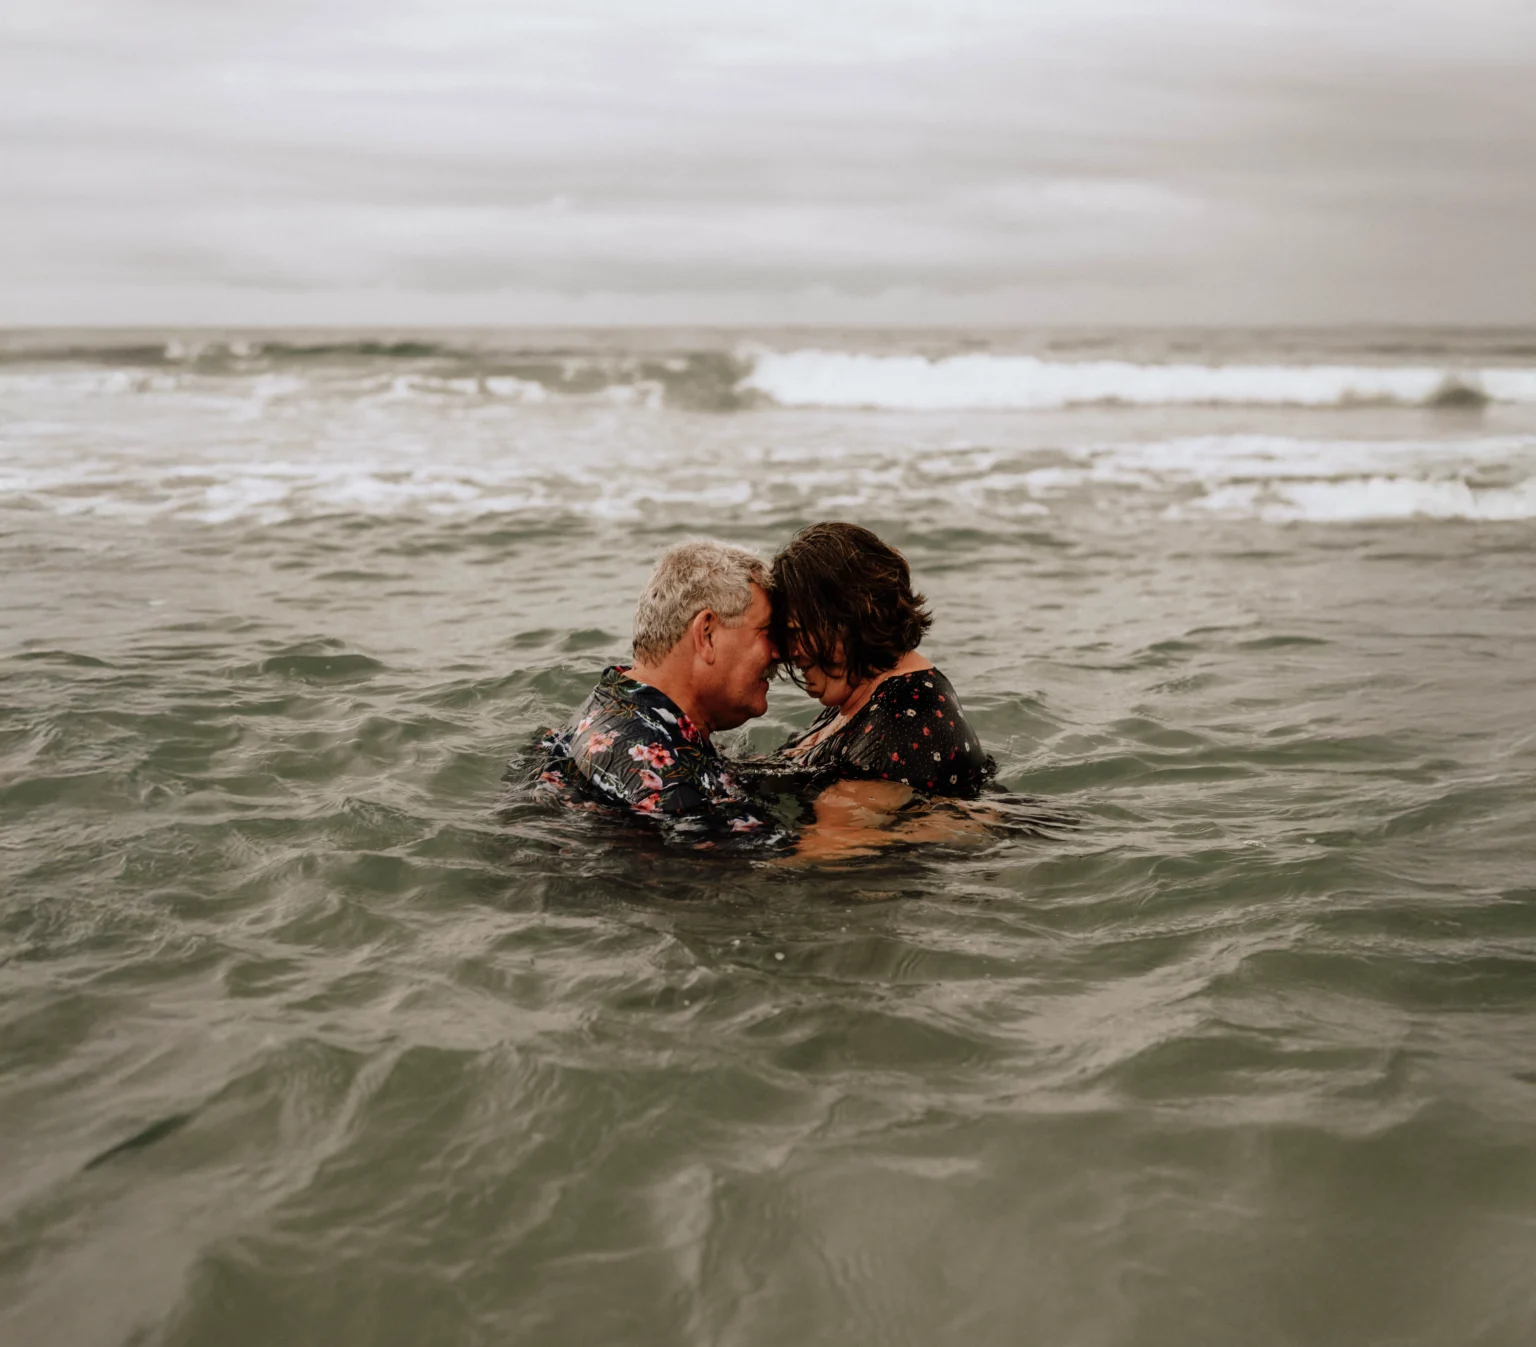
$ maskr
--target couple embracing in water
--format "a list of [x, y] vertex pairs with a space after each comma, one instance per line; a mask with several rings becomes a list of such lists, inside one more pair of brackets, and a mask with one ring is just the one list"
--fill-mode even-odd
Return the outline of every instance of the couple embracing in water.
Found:
[[[932, 621], [901, 554], [861, 526], [829, 521], [803, 529], [767, 564], [745, 549], [705, 539], [678, 544], [662, 554], [638, 603], [634, 619], [633, 664], [609, 668], [568, 726], [546, 737], [539, 786], [573, 802], [609, 804], [662, 820], [669, 829], [702, 842], [745, 833], [807, 857], [859, 854], [885, 842], [941, 839], [977, 827], [963, 810], [936, 808], [936, 801], [975, 799], [994, 770], [947, 679], [917, 648]], [[726, 760], [711, 737], [766, 713], [769, 681], [779, 665], [824, 708], [811, 727], [767, 758]], [[791, 825], [770, 802], [788, 783], [805, 806]]]

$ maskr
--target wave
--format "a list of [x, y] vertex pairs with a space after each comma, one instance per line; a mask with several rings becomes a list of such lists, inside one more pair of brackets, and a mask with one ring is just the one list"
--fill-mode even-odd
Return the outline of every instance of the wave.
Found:
[[253, 337], [189, 336], [155, 340], [83, 341], [61, 336], [56, 340], [39, 339], [29, 334], [0, 334], [0, 363], [68, 363], [160, 367], [218, 366], [246, 362], [316, 361], [330, 359], [368, 359], [401, 360], [473, 358], [473, 350], [421, 339], [353, 339], [304, 341]]
[[932, 360], [916, 355], [877, 355], [818, 349], [760, 355], [742, 385], [785, 407], [858, 408], [909, 411], [1057, 409], [1094, 404], [1295, 406], [1321, 408], [1369, 405], [1464, 406], [1492, 402], [1536, 404], [1536, 368], [1453, 369], [1425, 366], [1143, 364], [1117, 360], [1065, 362], [1025, 355], [963, 354]]
[[763, 400], [741, 388], [752, 363], [732, 350], [644, 350], [584, 349], [554, 345], [520, 348], [403, 340], [174, 339], [157, 343], [29, 343], [0, 333], [0, 398], [49, 393], [115, 395], [204, 391], [285, 381], [287, 392], [307, 391], [321, 398], [370, 398], [382, 392], [393, 399], [444, 400], [591, 401], [728, 412]]
[[658, 408], [727, 412], [762, 407], [920, 412], [1052, 410], [1086, 406], [1228, 406], [1338, 408], [1385, 406], [1474, 409], [1489, 403], [1536, 405], [1536, 366], [1482, 363], [1500, 358], [1485, 345], [1469, 352], [1446, 347], [1444, 363], [1309, 362], [1293, 351], [1266, 361], [1125, 358], [1077, 359], [1065, 354], [1016, 354], [971, 350], [918, 353], [892, 335], [865, 344], [896, 349], [777, 347], [723, 339], [714, 347], [668, 345], [658, 334], [608, 335], [605, 341], [527, 342], [392, 338], [202, 337], [118, 341], [24, 340], [24, 334], [0, 334], [0, 398], [46, 392], [121, 394], [197, 392], [212, 384], [262, 385], [264, 397], [308, 391], [319, 397], [513, 400], [524, 404], [599, 400]]
[[602, 528], [623, 520], [678, 527], [759, 528], [769, 519], [811, 519], [831, 506], [854, 515], [1016, 532], [1048, 518], [1096, 528], [1106, 519], [1253, 519], [1272, 523], [1425, 520], [1507, 521], [1536, 519], [1536, 438], [1524, 436], [1410, 440], [1311, 439], [1268, 435], [1207, 435], [1029, 449], [979, 445], [919, 446], [905, 439], [826, 453], [821, 445], [770, 445], [744, 455], [720, 454], [717, 439], [638, 445], [619, 436], [557, 437], [508, 438], [503, 421], [466, 421], [431, 447], [387, 406], [349, 434], [309, 440], [301, 424], [292, 443], [253, 455], [238, 436], [166, 453], [163, 446], [60, 454], [47, 426], [38, 431], [34, 449], [0, 464], [0, 510], [145, 522], [167, 518], [216, 525], [242, 520], [263, 526], [319, 517], [461, 520], [491, 517], [528, 522], [583, 520]]

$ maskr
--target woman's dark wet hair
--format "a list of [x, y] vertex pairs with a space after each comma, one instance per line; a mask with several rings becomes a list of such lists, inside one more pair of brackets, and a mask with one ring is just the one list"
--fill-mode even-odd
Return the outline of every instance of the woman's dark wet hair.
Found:
[[856, 683], [893, 667], [905, 653], [917, 647], [932, 622], [923, 594], [913, 592], [907, 561], [871, 531], [847, 522], [822, 522], [801, 530], [774, 556], [771, 571], [773, 609], [772, 634], [792, 677], [800, 681], [789, 659], [796, 641], [804, 655], [826, 671], [843, 667], [843, 676]]

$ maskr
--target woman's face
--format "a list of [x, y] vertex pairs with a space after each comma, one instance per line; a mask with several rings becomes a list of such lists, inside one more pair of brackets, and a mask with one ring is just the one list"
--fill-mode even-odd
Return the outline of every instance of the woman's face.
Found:
[[858, 687], [859, 682], [849, 682], [842, 666], [843, 648], [840, 641], [835, 649], [838, 664], [830, 670], [815, 663], [805, 654], [796, 638], [795, 630], [791, 628], [789, 657], [801, 674], [802, 681], [808, 694], [826, 707], [841, 707]]

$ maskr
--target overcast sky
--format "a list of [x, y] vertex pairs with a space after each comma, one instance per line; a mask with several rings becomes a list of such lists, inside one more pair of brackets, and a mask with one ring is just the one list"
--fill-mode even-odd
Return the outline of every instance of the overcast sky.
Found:
[[773, 0], [753, 6], [699, 0], [0, 0], [0, 323], [1013, 322], [1536, 322], [1536, 0], [926, 0]]

